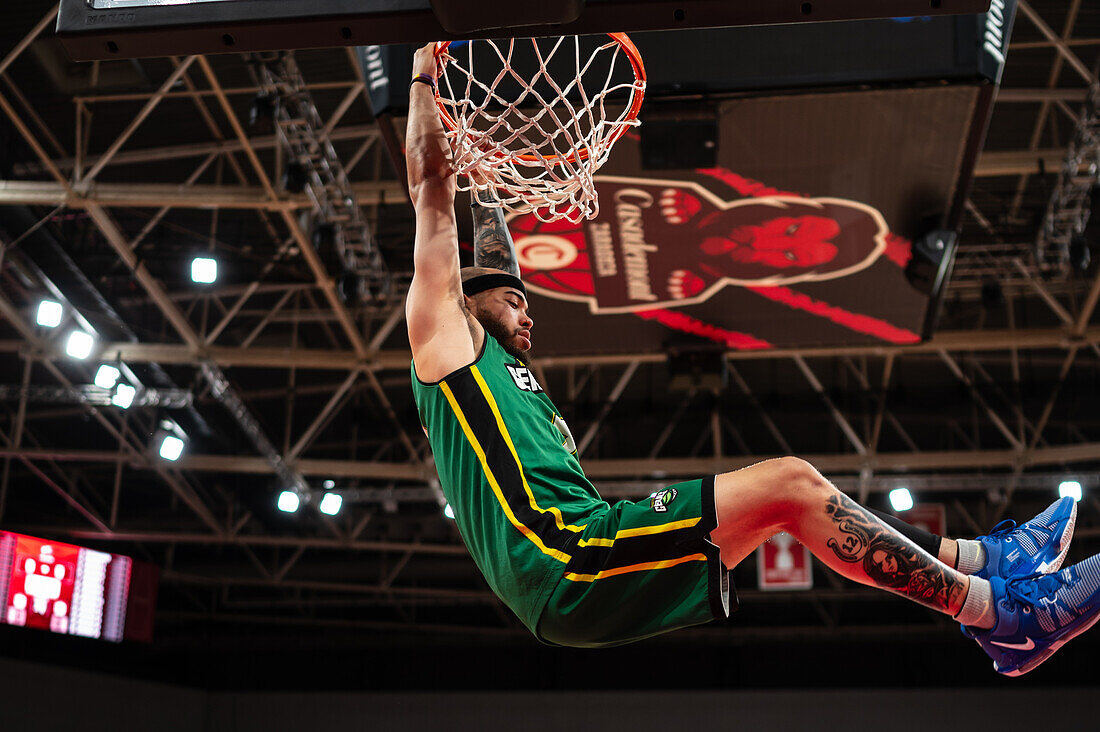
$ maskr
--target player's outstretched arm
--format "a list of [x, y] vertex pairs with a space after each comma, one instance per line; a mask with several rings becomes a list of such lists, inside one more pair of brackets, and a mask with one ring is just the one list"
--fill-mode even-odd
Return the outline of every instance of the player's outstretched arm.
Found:
[[482, 205], [478, 200], [484, 196], [488, 198], [488, 194], [475, 193], [472, 204], [472, 215], [474, 226], [474, 260], [476, 266], [495, 268], [519, 277], [520, 273], [513, 241], [506, 225], [502, 209]]
[[[432, 86], [426, 83], [412, 83], [406, 142], [408, 181], [416, 216], [416, 232], [414, 254], [414, 273], [406, 304], [406, 315], [410, 344], [419, 377], [426, 381], [435, 381], [474, 360], [475, 350], [462, 296], [456, 222], [454, 210], [455, 178], [451, 165], [450, 152], [436, 106]], [[436, 80], [438, 73], [433, 44], [428, 44], [415, 53], [413, 76]]]

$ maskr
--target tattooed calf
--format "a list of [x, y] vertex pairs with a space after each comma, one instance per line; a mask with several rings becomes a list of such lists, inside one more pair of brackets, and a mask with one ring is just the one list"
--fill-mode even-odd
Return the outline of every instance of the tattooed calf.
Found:
[[843, 494], [829, 497], [825, 508], [841, 535], [840, 540], [829, 538], [827, 544], [837, 557], [848, 563], [860, 563], [868, 576], [875, 584], [936, 608], [946, 610], [963, 591], [963, 583], [929, 555], [886, 527], [874, 516]]

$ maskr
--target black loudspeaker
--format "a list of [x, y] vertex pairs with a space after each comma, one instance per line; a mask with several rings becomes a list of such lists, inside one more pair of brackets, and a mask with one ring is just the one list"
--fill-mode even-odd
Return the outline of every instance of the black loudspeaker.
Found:
[[910, 284], [920, 292], [937, 300], [949, 277], [953, 266], [957, 241], [957, 232], [944, 229], [934, 229], [915, 240], [912, 245], [912, 256], [905, 268], [905, 275]]
[[715, 118], [689, 118], [685, 119], [647, 119], [639, 129], [641, 140], [641, 165], [643, 170], [660, 170], [710, 168], [717, 166], [718, 124]]
[[256, 95], [251, 104], [249, 112], [249, 128], [252, 135], [260, 135], [271, 134], [274, 129], [274, 119], [279, 100], [273, 95], [261, 92]]
[[570, 23], [578, 19], [585, 8], [585, 0], [557, 0], [553, 2], [528, 2], [512, 0], [431, 0], [432, 10], [440, 24], [448, 33], [460, 35], [476, 30]]
[[303, 192], [307, 183], [307, 174], [303, 165], [296, 161], [291, 161], [286, 164], [281, 180], [283, 189], [290, 193], [295, 194]]

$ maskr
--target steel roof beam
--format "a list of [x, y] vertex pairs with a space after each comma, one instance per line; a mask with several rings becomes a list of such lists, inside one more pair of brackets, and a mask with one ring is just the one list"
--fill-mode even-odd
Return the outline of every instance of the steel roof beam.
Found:
[[[1029, 451], [1022, 449], [903, 452], [881, 452], [872, 457], [855, 454], [807, 454], [802, 456], [824, 473], [858, 473], [870, 465], [882, 477], [883, 472], [943, 469], [958, 470], [1024, 467], [1100, 461], [1100, 442], [1046, 446]], [[617, 459], [589, 459], [584, 461], [585, 472], [592, 479], [646, 478], [663, 479], [667, 477], [725, 472], [778, 456], [773, 454], [741, 456], [689, 458]], [[428, 471], [410, 462], [396, 463], [326, 459], [300, 459], [291, 464], [299, 473], [334, 478], [352, 478], [422, 482], [429, 478]], [[0, 458], [9, 456], [37, 460], [113, 463], [121, 460], [135, 468], [148, 468], [155, 465], [148, 457], [139, 454], [121, 455], [113, 451], [13, 448], [0, 447]], [[272, 466], [263, 458], [251, 456], [185, 454], [175, 466], [186, 471], [265, 475], [274, 473]]]
[[[351, 350], [260, 347], [241, 348], [218, 346], [202, 346], [195, 348], [184, 344], [112, 342], [101, 345], [101, 353], [139, 363], [153, 362], [196, 365], [206, 358], [224, 367], [289, 368], [344, 371], [357, 369], [372, 370], [408, 370], [411, 356], [407, 350], [379, 350], [361, 359]], [[1084, 328], [1079, 338], [1063, 328], [1048, 328], [1009, 330], [943, 331], [924, 343], [905, 346], [887, 345], [865, 345], [795, 348], [725, 352], [728, 361], [789, 359], [798, 356], [805, 358], [828, 358], [850, 356], [900, 357], [948, 352], [977, 352], [1023, 350], [1058, 350], [1100, 344], [1100, 324]], [[580, 365], [625, 365], [635, 361], [646, 363], [663, 363], [668, 359], [664, 353], [636, 353], [547, 356], [536, 361], [541, 368], [549, 369]], [[27, 348], [25, 343], [15, 340], [0, 340], [0, 352], [19, 352]], [[61, 359], [64, 355], [51, 348], [42, 355], [47, 359]]]

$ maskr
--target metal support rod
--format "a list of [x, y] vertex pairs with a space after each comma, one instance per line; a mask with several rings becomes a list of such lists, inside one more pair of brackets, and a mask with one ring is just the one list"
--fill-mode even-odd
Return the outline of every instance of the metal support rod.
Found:
[[1079, 349], [1075, 346], [1070, 348], [1060, 369], [1058, 379], [1035, 427], [1032, 439], [1028, 446], [1028, 452], [1033, 451], [1038, 444], [1051, 414], [1061, 388], [1065, 381]]
[[[121, 151], [112, 158], [111, 165], [128, 165], [161, 162], [188, 158], [203, 157], [211, 153], [228, 155], [242, 151], [243, 147], [239, 140], [221, 139], [221, 135], [215, 135], [215, 141], [161, 146]], [[378, 140], [380, 135], [373, 125], [350, 125], [333, 131], [329, 139], [333, 141], [358, 140]], [[41, 174], [45, 169], [41, 163], [23, 162], [12, 166], [15, 176], [31, 176]], [[280, 143], [274, 135], [249, 138], [250, 145], [257, 150], [276, 148]], [[76, 159], [63, 157], [50, 161], [63, 172], [75, 167]], [[87, 158], [86, 162], [93, 165], [98, 161], [99, 157], [94, 155]], [[79, 97], [73, 100], [79, 107], [82, 103]], [[393, 189], [396, 193], [398, 189], [395, 181]], [[172, 98], [170, 94], [164, 98]]]
[[19, 57], [42, 32], [56, 19], [58, 11], [58, 5], [53, 5], [43, 18], [24, 36], [0, 62], [0, 73], [4, 73], [14, 60]]
[[[288, 239], [282, 243], [271, 259], [257, 275], [255, 280], [251, 283], [226, 312], [222, 319], [209, 333], [205, 341], [207, 345], [212, 345], [216, 339], [238, 314], [245, 304], [261, 287], [261, 282], [289, 250], [292, 245], [292, 239]], [[289, 297], [295, 290], [288, 290], [286, 294], [268, 314], [273, 316], [285, 303]], [[250, 338], [254, 338], [271, 319], [265, 317], [259, 330], [254, 330]]]
[[[1038, 149], [1050, 110], [1051, 100], [1043, 99], [1036, 118], [1028, 149], [1033, 152]], [[1028, 174], [1024, 173], [1019, 177], [1014, 195], [1009, 208], [1008, 218], [1013, 219], [1017, 217], [1026, 187]], [[1057, 87], [1065, 57], [1056, 53], [1051, 63], [1051, 68], [1047, 78], [1046, 89], [1051, 90]], [[1082, 0], [1073, 0], [1066, 17], [1062, 34], [1063, 40], [1069, 37], [1075, 24]], [[1056, 46], [1059, 41], [1047, 41]]]
[[[22, 379], [22, 394], [19, 401], [11, 445], [18, 450], [22, 445], [22, 435], [27, 413], [27, 397], [34, 360], [30, 355], [25, 355], [24, 360], [24, 367]], [[2, 476], [0, 476], [0, 518], [2, 520], [8, 491], [12, 457], [6, 457], [4, 461]]]
[[300, 292], [300, 290], [288, 290], [283, 295], [261, 320], [241, 343], [241, 348], [248, 348], [279, 311], [284, 307], [291, 297]]
[[54, 150], [58, 156], [64, 156], [68, 154], [57, 138], [34, 108], [30, 101], [26, 98], [8, 74], [0, 72], [0, 77], [16, 100], [23, 108], [23, 112], [28, 115], [37, 128], [39, 132], [46, 140]]
[[766, 428], [779, 445], [783, 453], [787, 455], [793, 454], [793, 450], [768, 413], [761, 404], [749, 386], [732, 364], [727, 362], [727, 370], [739, 388], [746, 397], [764, 423]]
[[124, 447], [129, 418], [129, 412], [124, 415], [120, 431], [120, 438], [118, 442], [118, 452], [119, 460], [116, 464], [112, 493], [112, 498], [109, 519], [109, 524], [112, 530], [117, 528], [118, 524], [118, 514], [120, 505], [122, 478], [125, 465], [124, 457], [125, 453]]
[[289, 572], [306, 551], [308, 547], [303, 545], [299, 545], [292, 554], [274, 573], [273, 578], [276, 582], [283, 582]]
[[577, 446], [577, 455], [582, 457], [593, 440], [600, 426], [615, 404], [636, 372], [640, 365], [640, 361], [632, 361], [628, 365], [613, 388], [608, 398], [602, 406], [600, 411], [595, 420], [589, 427]]
[[[131, 249], [136, 249], [172, 209], [172, 206], [167, 205], [160, 208], [146, 224], [129, 245]], [[183, 184], [181, 188], [190, 188], [217, 158], [217, 153], [210, 153], [188, 177]]]
[[1016, 451], [1020, 451], [1024, 448], [1022, 444], [981, 395], [976, 388], [972, 381], [961, 369], [956, 361], [945, 351], [941, 351], [940, 356], [949, 369], [969, 390], [977, 405], [982, 408], [998, 430]]
[[717, 397], [717, 393], [715, 393], [715, 403], [712, 408], [710, 418], [710, 426], [713, 445], [713, 456], [717, 459], [723, 458], [722, 433], [721, 416], [719, 412]]
[[18, 114], [4, 95], [0, 93], [0, 107], [9, 118], [50, 174], [63, 188], [66, 195], [71, 195], [73, 191], [69, 182], [56, 166], [37, 138]]
[[338, 410], [346, 398], [351, 388], [359, 377], [359, 371], [353, 371], [335, 391], [314, 420], [305, 430], [294, 445], [287, 452], [287, 460], [292, 462], [296, 460], [313, 441]]
[[1013, 264], [1020, 273], [1028, 282], [1035, 291], [1062, 322], [1068, 324], [1073, 324], [1073, 318], [1069, 313], [1057, 300], [1038, 279], [1034, 277], [1024, 264], [1017, 258], [1013, 260]]
[[867, 454], [867, 449], [860, 439], [851, 425], [835, 405], [820, 382], [809, 368], [802, 356], [794, 356], [793, 360], [816, 393], [821, 397], [834, 420], [851, 443], [858, 454], [862, 456]]
[[196, 58], [195, 56], [189, 56], [174, 70], [131, 121], [119, 136], [82, 178], [82, 183], [87, 183], [93, 180], [145, 120], [159, 104], [166, 92], [177, 83]]
[[366, 370], [365, 374], [386, 415], [394, 426], [400, 439], [408, 454], [411, 462], [418, 465], [422, 464], [419, 454], [408, 434], [400, 422], [381, 384], [372, 371]]
[[[1096, 309], [1097, 304], [1100, 299], [1100, 271], [1094, 277], [1092, 284], [1073, 327], [1073, 335], [1078, 338], [1085, 332], [1089, 322]], [[1095, 211], [1093, 215], [1100, 217], [1100, 211]]]
[[676, 426], [689, 406], [696, 393], [696, 388], [692, 387], [684, 397], [654, 443], [647, 458], [651, 459], [655, 459], [673, 432]]
[[1097, 79], [1090, 70], [1068, 46], [1063, 39], [1058, 36], [1030, 5], [1027, 0], [1018, 0], [1018, 7], [1047, 40], [1053, 44], [1058, 53], [1082, 78], [1088, 84], [1096, 83]]
[[878, 398], [878, 402], [868, 445], [871, 453], [877, 452], [884, 417], [886, 413], [886, 394], [889, 386], [896, 357], [892, 354], [888, 354], [884, 360], [883, 373], [881, 384], [881, 392]]

